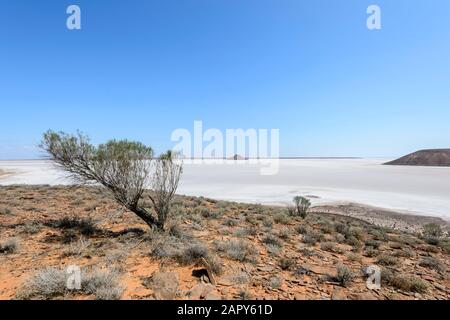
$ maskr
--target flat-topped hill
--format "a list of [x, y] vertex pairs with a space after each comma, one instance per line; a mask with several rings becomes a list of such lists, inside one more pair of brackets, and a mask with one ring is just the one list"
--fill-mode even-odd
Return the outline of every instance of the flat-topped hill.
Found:
[[450, 166], [450, 149], [431, 149], [427, 150], [421, 150], [405, 156], [393, 161], [386, 163], [386, 165], [398, 165], [421, 166]]

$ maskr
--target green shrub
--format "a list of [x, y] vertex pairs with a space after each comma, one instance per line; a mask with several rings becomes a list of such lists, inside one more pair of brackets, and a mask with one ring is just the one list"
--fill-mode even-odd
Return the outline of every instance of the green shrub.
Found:
[[278, 224], [289, 224], [291, 221], [290, 217], [286, 214], [282, 212], [277, 212], [273, 217], [274, 222]]
[[283, 257], [279, 259], [279, 265], [282, 270], [288, 270], [292, 269], [295, 265], [295, 260], [294, 260], [290, 258]]
[[0, 244], [0, 254], [4, 254], [6, 255], [16, 253], [19, 249], [20, 247], [19, 242], [17, 238], [9, 238], [2, 242]]
[[275, 236], [271, 234], [269, 234], [263, 238], [262, 241], [264, 244], [269, 245], [273, 245], [279, 247], [283, 246], [282, 245], [282, 244], [278, 237]]
[[22, 226], [18, 227], [19, 231], [30, 235], [38, 233], [42, 230], [43, 225], [41, 223], [33, 221], [26, 221]]
[[303, 235], [308, 233], [311, 229], [304, 225], [298, 225], [295, 229], [297, 233]]
[[439, 272], [444, 272], [445, 270], [445, 265], [435, 258], [431, 257], [424, 257], [420, 262], [420, 266], [435, 270]]
[[308, 199], [304, 197], [300, 196], [296, 196], [293, 200], [296, 210], [296, 215], [300, 216], [301, 218], [305, 219], [308, 214], [309, 209], [311, 205], [311, 201]]
[[377, 262], [378, 264], [386, 266], [393, 266], [398, 264], [398, 259], [390, 255], [386, 254], [382, 254], [382, 255], [378, 257]]
[[0, 208], [0, 215], [12, 215], [13, 213], [11, 209], [7, 208]]
[[380, 252], [371, 246], [369, 246], [365, 248], [364, 252], [364, 256], [372, 258], [373, 257], [379, 256], [378, 255], [379, 253]]
[[263, 222], [263, 226], [267, 228], [271, 228], [273, 227], [273, 223], [274, 223], [273, 219], [269, 217], [264, 217]]
[[429, 237], [435, 237], [439, 238], [442, 237], [443, 233], [442, 227], [439, 224], [435, 223], [431, 223], [426, 225], [423, 227], [423, 232], [424, 236]]
[[382, 273], [381, 276], [382, 282], [392, 286], [397, 289], [409, 292], [416, 292], [421, 293], [425, 292], [428, 288], [428, 283], [420, 278], [394, 273], [387, 269], [382, 269]]
[[124, 289], [119, 282], [120, 275], [117, 271], [113, 270], [102, 271], [96, 270], [90, 273], [81, 272], [81, 290], [71, 291], [67, 286], [68, 274], [66, 270], [54, 268], [47, 268], [37, 272], [34, 276], [27, 280], [23, 286], [18, 290], [17, 299], [48, 299], [66, 296], [72, 293], [81, 293], [89, 295], [94, 295], [95, 299], [100, 300], [115, 300], [120, 299]]
[[95, 223], [92, 219], [88, 218], [86, 219], [74, 217], [64, 217], [64, 218], [57, 220], [47, 222], [46, 225], [53, 228], [62, 229], [74, 229], [79, 230], [82, 235], [89, 236], [95, 234], [98, 230]]
[[335, 243], [331, 242], [325, 242], [321, 244], [321, 248], [324, 252], [325, 251], [342, 254], [343, 252], [343, 250], [337, 247]]
[[365, 241], [365, 246], [367, 247], [371, 247], [375, 249], [379, 249], [382, 243], [381, 241], [373, 240], [374, 239], [370, 239]]
[[238, 221], [234, 219], [228, 218], [230, 219], [225, 220], [224, 224], [227, 226], [232, 227], [236, 226], [238, 225]]
[[336, 275], [332, 277], [332, 280], [337, 282], [341, 285], [345, 287], [349, 285], [353, 280], [355, 276], [354, 275], [350, 269], [344, 265], [340, 264], [337, 268], [337, 271]]
[[317, 242], [321, 242], [324, 238], [323, 234], [320, 233], [312, 229], [309, 229], [306, 234], [303, 235], [303, 237], [302, 241], [307, 244], [313, 245], [317, 243]]
[[276, 257], [280, 255], [281, 251], [281, 247], [273, 244], [267, 244], [266, 246], [267, 252], [268, 252], [270, 256]]
[[289, 239], [291, 235], [290, 231], [286, 228], [284, 228], [280, 230], [278, 234], [278, 237], [284, 240], [289, 240]]

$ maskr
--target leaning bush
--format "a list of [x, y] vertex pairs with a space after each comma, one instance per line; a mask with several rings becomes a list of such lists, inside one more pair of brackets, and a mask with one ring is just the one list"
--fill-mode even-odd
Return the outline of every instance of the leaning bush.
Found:
[[[152, 148], [141, 143], [125, 140], [112, 140], [104, 144], [97, 146], [92, 145], [88, 137], [81, 134], [71, 135], [62, 132], [58, 133], [49, 130], [44, 136], [41, 146], [49, 155], [51, 160], [68, 173], [75, 182], [82, 184], [93, 184], [98, 185], [119, 204], [134, 213], [152, 228], [163, 229], [170, 212], [171, 205], [175, 195], [182, 172], [182, 165], [176, 159], [176, 155], [169, 152], [154, 160]], [[153, 189], [149, 197], [153, 205], [153, 213], [139, 204], [147, 189]]]

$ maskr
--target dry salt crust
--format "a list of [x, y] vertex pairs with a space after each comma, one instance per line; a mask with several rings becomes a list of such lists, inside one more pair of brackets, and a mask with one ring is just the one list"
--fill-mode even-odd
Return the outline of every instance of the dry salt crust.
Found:
[[[279, 161], [279, 170], [277, 174], [269, 176], [261, 175], [261, 164], [251, 164], [247, 161], [226, 161], [222, 165], [208, 159], [198, 164], [186, 163], [183, 177], [179, 190], [180, 194], [251, 203], [287, 205], [295, 195], [311, 196], [312, 204], [330, 204], [352, 202], [408, 213], [440, 217], [450, 221], [450, 168], [440, 167], [423, 167], [387, 166], [381, 165], [392, 159], [284, 159]], [[47, 184], [54, 185], [71, 183], [64, 174], [47, 161], [35, 160], [37, 161], [0, 161], [0, 169], [7, 173], [0, 177], [0, 185], [23, 184]]]

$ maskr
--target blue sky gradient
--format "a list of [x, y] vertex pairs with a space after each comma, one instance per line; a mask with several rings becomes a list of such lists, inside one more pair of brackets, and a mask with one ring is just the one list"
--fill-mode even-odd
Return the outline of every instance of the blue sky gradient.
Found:
[[[37, 158], [36, 147], [43, 132], [49, 129], [73, 132], [79, 129], [90, 135], [96, 144], [111, 138], [136, 139], [151, 145], [159, 152], [172, 147], [169, 135], [177, 128], [192, 129], [194, 120], [203, 120], [205, 128], [280, 128], [280, 156], [345, 156], [396, 157], [419, 149], [450, 147], [450, 2], [446, 0], [319, 0], [311, 1], [289, 0], [132, 0], [128, 1], [66, 0], [0, 0], [0, 159]], [[80, 5], [82, 12], [82, 30], [72, 32], [66, 28], [66, 7], [71, 4]], [[382, 30], [371, 31], [366, 28], [366, 9], [371, 4], [380, 5], [382, 12]]]

